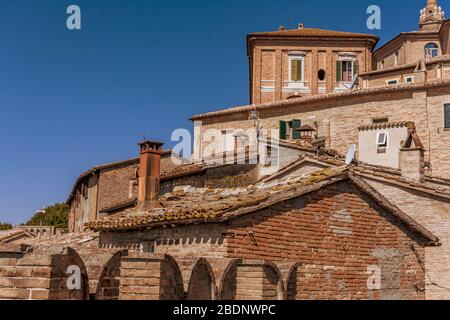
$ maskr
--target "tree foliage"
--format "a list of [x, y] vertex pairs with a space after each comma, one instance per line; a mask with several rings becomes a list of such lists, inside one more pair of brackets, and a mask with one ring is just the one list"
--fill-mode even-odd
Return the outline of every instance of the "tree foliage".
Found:
[[58, 228], [68, 228], [68, 220], [69, 208], [66, 204], [62, 203], [57, 203], [53, 205], [48, 207], [47, 207], [41, 212], [37, 212], [25, 225], [32, 226], [54, 226]]
[[11, 224], [5, 223], [0, 222], [0, 231], [12, 229], [14, 227]]

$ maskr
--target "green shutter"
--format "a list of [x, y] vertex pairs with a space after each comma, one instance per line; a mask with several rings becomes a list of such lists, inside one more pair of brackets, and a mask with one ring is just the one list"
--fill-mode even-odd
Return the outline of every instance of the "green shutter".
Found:
[[300, 132], [295, 129], [297, 129], [301, 128], [302, 124], [302, 121], [298, 119], [294, 119], [292, 122], [293, 134], [293, 139], [300, 139]]
[[287, 125], [286, 121], [280, 121], [279, 130], [279, 139], [282, 140], [286, 139]]
[[356, 59], [353, 63], [353, 73], [354, 75], [358, 75], [359, 73], [359, 64], [357, 60]]
[[337, 61], [336, 64], [336, 80], [337, 82], [341, 82], [342, 80], [342, 63], [341, 61]]

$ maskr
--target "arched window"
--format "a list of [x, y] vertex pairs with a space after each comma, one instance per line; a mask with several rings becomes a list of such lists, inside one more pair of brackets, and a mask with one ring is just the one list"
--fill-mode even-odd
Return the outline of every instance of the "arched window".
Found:
[[428, 43], [425, 47], [425, 58], [432, 58], [438, 56], [439, 52], [439, 50], [438, 46], [434, 43]]

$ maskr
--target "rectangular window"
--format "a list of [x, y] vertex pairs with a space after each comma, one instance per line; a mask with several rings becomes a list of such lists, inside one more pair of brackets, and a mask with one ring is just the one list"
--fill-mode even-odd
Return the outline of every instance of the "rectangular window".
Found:
[[300, 132], [296, 129], [300, 129], [302, 125], [302, 121], [298, 119], [295, 119], [291, 121], [280, 121], [279, 132], [279, 139], [281, 140], [300, 139]]
[[394, 85], [398, 84], [398, 80], [388, 80], [387, 83], [389, 85]]
[[450, 104], [446, 104], [445, 106], [444, 104], [444, 127], [448, 129], [450, 129]]
[[377, 138], [376, 142], [377, 148], [377, 153], [380, 154], [386, 153], [388, 142], [388, 134], [385, 132], [379, 132], [381, 133], [377, 133]]
[[289, 80], [291, 81], [298, 82], [303, 81], [303, 56], [302, 56], [296, 55], [298, 56], [290, 56], [289, 59], [290, 66], [289, 71], [290, 71]]
[[354, 76], [358, 74], [359, 72], [359, 67], [358, 62], [355, 57], [347, 57], [343, 56], [345, 57], [339, 57], [340, 60], [336, 61], [336, 81], [339, 82], [352, 82], [354, 78]]
[[404, 79], [405, 83], [413, 83], [413, 77], [407, 77]]
[[373, 120], [372, 118], [372, 123], [374, 124], [387, 123], [389, 122], [389, 118], [374, 118]]

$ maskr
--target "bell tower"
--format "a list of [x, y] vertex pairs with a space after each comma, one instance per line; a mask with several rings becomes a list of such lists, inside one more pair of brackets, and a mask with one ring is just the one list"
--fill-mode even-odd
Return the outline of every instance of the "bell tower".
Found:
[[420, 28], [420, 31], [438, 31], [441, 24], [445, 19], [445, 14], [444, 12], [437, 2], [437, 0], [427, 0], [427, 6], [420, 11], [420, 20], [419, 24]]

